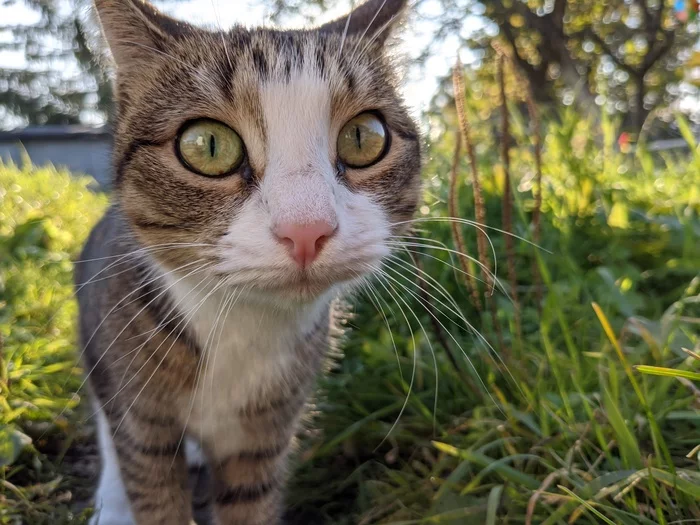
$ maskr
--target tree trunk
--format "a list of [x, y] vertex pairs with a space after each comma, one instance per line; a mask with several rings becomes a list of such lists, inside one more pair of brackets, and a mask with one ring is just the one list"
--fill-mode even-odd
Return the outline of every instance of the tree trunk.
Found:
[[638, 134], [642, 128], [648, 112], [644, 107], [645, 90], [644, 75], [640, 74], [635, 79], [635, 106], [633, 109], [633, 114], [632, 123], [634, 128], [633, 131]]

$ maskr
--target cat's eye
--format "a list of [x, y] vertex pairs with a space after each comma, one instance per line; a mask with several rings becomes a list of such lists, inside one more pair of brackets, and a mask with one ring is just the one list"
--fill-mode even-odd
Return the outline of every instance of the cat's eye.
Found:
[[230, 174], [240, 167], [245, 157], [245, 151], [243, 143], [239, 135], [229, 127], [217, 121], [205, 119], [188, 122], [182, 129], [177, 138], [176, 145], [179, 158], [186, 167], [197, 174], [213, 177], [218, 177]]
[[367, 112], [359, 115], [347, 122], [341, 130], [337, 142], [337, 153], [340, 160], [350, 168], [365, 168], [379, 161], [386, 152], [388, 143], [388, 133], [384, 122], [374, 113]]

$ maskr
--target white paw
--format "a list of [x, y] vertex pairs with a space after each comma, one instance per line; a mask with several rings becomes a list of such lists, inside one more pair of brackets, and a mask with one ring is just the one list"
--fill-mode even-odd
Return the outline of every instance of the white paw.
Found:
[[191, 438], [187, 438], [185, 444], [185, 450], [186, 460], [188, 467], [202, 467], [206, 465], [206, 459], [203, 451], [200, 445], [195, 441]]
[[120, 509], [100, 509], [98, 508], [89, 522], [89, 525], [135, 525], [128, 508], [119, 510]]

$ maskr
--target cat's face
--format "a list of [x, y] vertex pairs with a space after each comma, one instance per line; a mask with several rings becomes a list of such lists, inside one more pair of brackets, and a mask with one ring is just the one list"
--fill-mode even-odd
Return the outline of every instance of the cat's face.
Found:
[[420, 145], [417, 130], [396, 92], [396, 79], [384, 47], [385, 35], [403, 1], [372, 1], [354, 11], [349, 22], [344, 18], [315, 30], [289, 32], [235, 28], [227, 32], [209, 32], [178, 23], [137, 0], [97, 0], [98, 14], [117, 66], [118, 119], [115, 137], [116, 197], [137, 238], [147, 247], [174, 244], [173, 248], [154, 249], [151, 254], [165, 269], [194, 268], [196, 260], [208, 265], [204, 273], [225, 278], [229, 283], [287, 301], [309, 301], [338, 283], [349, 282], [372, 271], [390, 251], [387, 244], [413, 214], [419, 198]]

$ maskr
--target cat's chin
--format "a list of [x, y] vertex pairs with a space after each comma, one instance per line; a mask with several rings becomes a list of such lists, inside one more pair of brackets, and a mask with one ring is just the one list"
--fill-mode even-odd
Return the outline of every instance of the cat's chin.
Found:
[[337, 281], [302, 279], [296, 279], [288, 282], [276, 283], [272, 283], [261, 285], [257, 284], [253, 287], [254, 293], [260, 299], [267, 302], [271, 302], [280, 307], [290, 307], [295, 308], [299, 306], [307, 305], [328, 300], [340, 294], [344, 288], [350, 286], [350, 281]]

